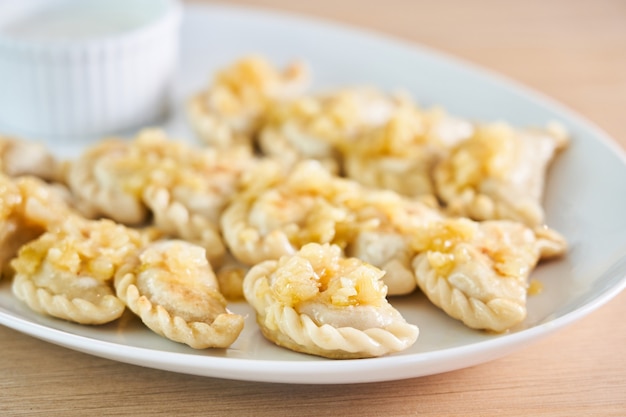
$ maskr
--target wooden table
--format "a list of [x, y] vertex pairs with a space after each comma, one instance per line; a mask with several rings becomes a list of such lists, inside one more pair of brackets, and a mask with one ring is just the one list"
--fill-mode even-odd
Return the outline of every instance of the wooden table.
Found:
[[[582, 320], [544, 340], [504, 358], [466, 369], [417, 379], [371, 384], [334, 386], [290, 385], [241, 382], [190, 376], [132, 366], [82, 354], [40, 341], [0, 326], [0, 415], [43, 415], [47, 416], [120, 415], [146, 416], [190, 414], [224, 416], [305, 416], [428, 415], [437, 416], [532, 415], [571, 416], [575, 415], [626, 416], [626, 291]], [[502, 73], [557, 99], [599, 125], [626, 149], [626, 2], [619, 0], [537, 0], [515, 1], [477, 0], [471, 2], [459, 0], [419, 1], [412, 0], [358, 1], [323, 0], [294, 2], [287, 0], [240, 0], [231, 2], [297, 12], [372, 29], [436, 48]]]

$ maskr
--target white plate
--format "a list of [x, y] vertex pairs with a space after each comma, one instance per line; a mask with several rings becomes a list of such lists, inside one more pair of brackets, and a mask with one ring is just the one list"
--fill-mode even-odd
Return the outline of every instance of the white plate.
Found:
[[[421, 48], [362, 32], [294, 17], [233, 8], [204, 6], [189, 8], [183, 25], [182, 56], [176, 99], [178, 108], [190, 93], [204, 86], [211, 71], [246, 53], [259, 52], [280, 64], [298, 56], [312, 65], [318, 88], [356, 84], [372, 84], [386, 89], [403, 88], [409, 91], [423, 104], [441, 104], [454, 114], [475, 119], [493, 120], [502, 119], [518, 125], [543, 125], [551, 119], [560, 120], [573, 134], [572, 146], [556, 161], [548, 179], [546, 202], [548, 224], [563, 233], [572, 245], [567, 257], [559, 261], [541, 265], [532, 276], [543, 283], [543, 292], [529, 299], [527, 320], [505, 335], [494, 335], [470, 330], [432, 306], [419, 294], [391, 300], [408, 320], [422, 329], [417, 343], [406, 352], [382, 358], [336, 361], [299, 354], [276, 347], [262, 338], [254, 322], [252, 311], [243, 303], [231, 305], [234, 311], [247, 315], [245, 330], [230, 349], [197, 351], [161, 338], [143, 327], [138, 320], [128, 315], [115, 323], [100, 327], [81, 326], [35, 314], [11, 295], [9, 282], [0, 282], [0, 323], [35, 337], [73, 349], [124, 362], [178, 372], [233, 379], [290, 383], [351, 383], [403, 379], [448, 371], [481, 363], [508, 354], [581, 318], [612, 298], [626, 286], [626, 165], [623, 153], [600, 131], [563, 108], [525, 89], [451, 59]], [[182, 135], [190, 135], [180, 111], [174, 114], [167, 126]]]

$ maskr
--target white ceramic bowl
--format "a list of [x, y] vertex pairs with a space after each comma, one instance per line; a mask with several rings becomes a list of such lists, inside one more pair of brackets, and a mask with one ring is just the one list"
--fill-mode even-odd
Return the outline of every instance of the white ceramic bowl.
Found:
[[114, 134], [158, 122], [167, 112], [177, 57], [181, 8], [175, 0], [22, 0], [0, 2], [0, 134], [10, 134], [62, 143]]

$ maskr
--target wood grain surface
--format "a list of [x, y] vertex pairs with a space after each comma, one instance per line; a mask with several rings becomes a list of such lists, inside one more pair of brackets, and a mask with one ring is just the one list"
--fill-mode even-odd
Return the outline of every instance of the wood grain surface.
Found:
[[[461, 416], [626, 416], [626, 291], [606, 305], [567, 328], [509, 356], [474, 367], [427, 377], [382, 383], [323, 386], [252, 383], [190, 376], [138, 367], [102, 359], [49, 344], [0, 326], [0, 416], [83, 416], [87, 415], [154, 416], [202, 415], [207, 416]], [[626, 2], [621, 0], [546, 0], [508, 1], [486, 0], [443, 0], [439, 1], [383, 0], [371, 1], [343, 0], [292, 1], [286, 0], [240, 0], [228, 2], [303, 14], [374, 30], [435, 48], [510, 77], [562, 102], [605, 130], [621, 147], [626, 149]]]

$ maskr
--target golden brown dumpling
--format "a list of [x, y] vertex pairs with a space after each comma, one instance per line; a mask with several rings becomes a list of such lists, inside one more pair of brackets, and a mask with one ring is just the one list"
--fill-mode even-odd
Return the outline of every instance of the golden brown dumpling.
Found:
[[544, 211], [541, 204], [547, 169], [556, 153], [567, 144], [566, 133], [558, 126], [552, 126], [545, 130], [526, 130], [516, 129], [503, 123], [494, 123], [476, 127], [475, 133], [452, 150], [451, 155], [438, 164], [434, 173], [437, 194], [442, 199], [450, 214], [469, 217], [478, 220], [506, 219], [520, 221], [534, 228], [544, 223]]
[[19, 218], [15, 214], [17, 208], [21, 205], [22, 197], [18, 188], [11, 179], [0, 173], [0, 277], [8, 274], [8, 263], [15, 255], [20, 247], [23, 243], [18, 230], [20, 222]]
[[144, 190], [143, 199], [153, 213], [153, 225], [166, 235], [182, 239], [203, 247], [206, 251], [206, 256], [214, 266], [220, 264], [225, 253], [225, 248], [218, 227], [216, 223], [197, 213], [191, 212], [188, 207], [178, 201], [172, 200], [171, 194], [167, 189], [149, 186]]
[[411, 262], [415, 253], [411, 245], [412, 230], [429, 222], [441, 219], [442, 215], [433, 206], [418, 200], [411, 200], [390, 191], [372, 190], [364, 190], [364, 193], [351, 206], [358, 225], [352, 235], [345, 250], [347, 256], [356, 257], [385, 271], [383, 279], [388, 289], [388, 295], [402, 295], [412, 293], [416, 288], [417, 284]]
[[164, 240], [150, 244], [129, 259], [118, 271], [115, 278], [116, 293], [124, 302], [152, 331], [169, 339], [199, 349], [212, 347], [223, 348], [230, 346], [236, 339], [243, 328], [243, 317], [226, 310], [226, 301], [219, 290], [217, 280], [202, 247], [178, 240]]
[[411, 228], [433, 219], [442, 218], [437, 210], [420, 201], [412, 201], [393, 192], [367, 189], [356, 182], [334, 176], [322, 167], [318, 161], [306, 160], [298, 163], [290, 173], [286, 174], [271, 164], [256, 172], [254, 179], [263, 185], [250, 184], [246, 190], [235, 197], [222, 216], [221, 223], [222, 234], [232, 254], [241, 262], [248, 265], [294, 253], [307, 243], [332, 243], [344, 248], [348, 256], [358, 257], [386, 271], [384, 280], [388, 287], [390, 295], [408, 294], [417, 287], [410, 261], [414, 253], [409, 245]]
[[361, 192], [358, 184], [333, 176], [316, 161], [308, 160], [300, 163], [288, 174], [281, 170], [280, 166], [269, 162], [262, 165], [253, 174], [242, 192], [235, 196], [225, 211], [221, 219], [221, 230], [228, 247], [235, 258], [244, 264], [253, 265], [266, 259], [277, 259], [282, 255], [293, 254], [305, 244], [311, 242], [345, 245], [356, 225], [353, 214], [344, 202], [355, 197]]
[[255, 163], [251, 154], [242, 148], [219, 150], [208, 148], [196, 148], [176, 142], [164, 140], [151, 146], [161, 149], [159, 157], [155, 159], [150, 175], [140, 197], [152, 214], [152, 220], [155, 227], [172, 237], [186, 240], [204, 247], [208, 258], [215, 266], [221, 262], [225, 249], [219, 231], [219, 220], [223, 210], [230, 198], [237, 192], [241, 175]]
[[306, 245], [295, 254], [258, 264], [249, 271], [244, 280], [244, 295], [256, 312], [257, 322], [264, 336], [278, 345], [296, 351], [335, 359], [374, 357], [404, 350], [414, 344], [418, 335], [418, 328], [406, 322], [400, 313], [386, 301], [386, 288], [381, 279], [384, 272], [355, 258], [344, 258], [339, 246], [312, 244]]
[[148, 217], [148, 211], [141, 199], [141, 192], [145, 186], [149, 161], [142, 158], [143, 155], [128, 142], [121, 139], [109, 139], [99, 142], [86, 150], [80, 157], [68, 162], [64, 168], [65, 181], [70, 190], [77, 200], [77, 204], [86, 216], [95, 218], [103, 216], [127, 225], [138, 225], [144, 223]]
[[250, 147], [253, 142], [253, 137], [258, 129], [265, 111], [272, 102], [292, 99], [300, 95], [307, 87], [309, 83], [308, 69], [301, 63], [295, 62], [280, 71], [264, 58], [257, 56], [247, 56], [218, 71], [208, 88], [192, 97], [188, 104], [187, 110], [192, 126], [198, 135], [204, 142], [219, 148], [242, 146]]
[[13, 274], [8, 263], [15, 256], [22, 245], [36, 238], [49, 229], [59, 224], [69, 217], [78, 215], [66, 204], [65, 194], [58, 187], [52, 186], [35, 177], [24, 176], [12, 179], [0, 173], [0, 276]]
[[81, 324], [104, 324], [119, 318], [125, 309], [123, 302], [118, 299], [113, 290], [112, 281], [115, 273], [126, 257], [143, 245], [145, 240], [141, 233], [116, 224], [109, 220], [90, 221], [74, 217], [68, 219], [60, 226], [48, 231], [35, 240], [22, 247], [17, 258], [12, 263], [15, 273], [12, 288], [17, 298], [24, 302], [34, 311]]
[[352, 178], [370, 187], [393, 190], [403, 195], [413, 197], [434, 194], [432, 170], [437, 162], [443, 158], [452, 146], [470, 135], [473, 128], [471, 124], [465, 121], [453, 118], [438, 108], [424, 112], [411, 103], [406, 103], [397, 108], [390, 119], [383, 125], [365, 133], [343, 150], [345, 172], [347, 177]]
[[100, 214], [125, 224], [143, 224], [151, 219], [154, 226], [170, 237], [188, 240], [204, 247], [211, 262], [219, 263], [225, 251], [219, 232], [218, 222], [223, 208], [238, 188], [240, 177], [245, 169], [254, 164], [254, 158], [250, 152], [241, 148], [224, 150], [192, 146], [188, 143], [169, 139], [162, 130], [148, 129], [141, 132], [131, 141], [114, 140], [101, 142], [90, 149], [80, 158], [70, 163], [67, 172], [68, 182], [72, 190], [82, 201], [93, 206]]
[[466, 219], [448, 219], [431, 223], [415, 234], [414, 247], [418, 254], [413, 261], [418, 286], [431, 301], [452, 317], [461, 321], [472, 328], [502, 332], [523, 321], [526, 316], [526, 298], [529, 276], [539, 260], [545, 255], [551, 257], [566, 250], [565, 241], [555, 232], [538, 235], [531, 229], [520, 223], [509, 221], [487, 221], [479, 223]]
[[371, 88], [354, 87], [314, 96], [305, 96], [289, 102], [275, 104], [269, 107], [259, 134], [259, 146], [263, 154], [278, 159], [287, 166], [291, 166], [303, 159], [315, 159], [332, 172], [336, 173], [341, 170], [341, 149], [351, 150], [352, 144], [358, 141], [361, 136], [386, 123], [403, 102], [402, 98], [388, 95]]
[[49, 181], [57, 180], [59, 177], [59, 165], [54, 157], [42, 144], [38, 143], [0, 135], [0, 172], [12, 177], [22, 176], [26, 175], [33, 176]]

